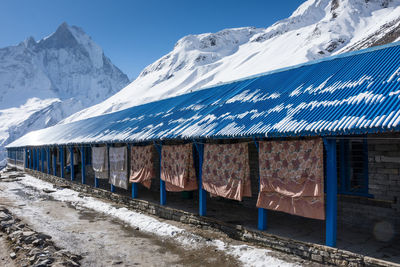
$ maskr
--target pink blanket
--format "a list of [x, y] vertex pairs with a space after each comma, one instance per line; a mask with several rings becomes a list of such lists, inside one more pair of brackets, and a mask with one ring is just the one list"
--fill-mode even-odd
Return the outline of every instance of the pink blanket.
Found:
[[251, 187], [249, 163], [248, 152], [248, 143], [241, 143], [237, 144], [204, 144], [204, 159], [202, 173], [202, 180], [203, 188], [212, 194], [226, 198], [233, 199], [241, 201], [243, 197], [251, 197]]
[[152, 144], [147, 146], [133, 146], [131, 149], [130, 179], [130, 182], [135, 183], [140, 183], [149, 189], [151, 185], [151, 179], [155, 177], [154, 170], [153, 151], [154, 147]]
[[166, 145], [162, 147], [161, 177], [161, 178], [166, 184], [166, 190], [175, 192], [196, 190], [198, 188], [193, 158], [192, 148], [192, 144], [186, 144], [184, 145]]
[[260, 190], [258, 198], [257, 207], [280, 211], [305, 217], [320, 219], [325, 219], [323, 183], [324, 182], [323, 161], [323, 143], [321, 138], [315, 139], [287, 141], [280, 141], [260, 142], [259, 153], [259, 168], [261, 184]]

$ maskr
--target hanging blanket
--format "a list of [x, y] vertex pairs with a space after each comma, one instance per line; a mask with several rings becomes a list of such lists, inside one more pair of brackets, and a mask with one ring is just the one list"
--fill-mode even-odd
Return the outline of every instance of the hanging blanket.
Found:
[[204, 144], [204, 158], [202, 170], [202, 183], [204, 189], [214, 195], [241, 201], [243, 196], [247, 197], [251, 197], [251, 189], [250, 172], [248, 154], [248, 143], [241, 143], [237, 144], [226, 144], [222, 145], [218, 144]]
[[[78, 165], [79, 161], [79, 156], [77, 151], [74, 147], [73, 151], [73, 155], [74, 165]], [[70, 158], [71, 160], [70, 154], [71, 156], [69, 148], [67, 148], [67, 156], [66, 160], [67, 160], [66, 164], [68, 167], [71, 163], [71, 161]]]
[[131, 148], [130, 182], [135, 183], [140, 183], [149, 189], [151, 185], [151, 179], [154, 178], [154, 169], [153, 152], [154, 146], [149, 145], [147, 146], [134, 146]]
[[95, 173], [95, 177], [99, 179], [107, 179], [109, 178], [108, 173], [108, 165], [107, 148], [105, 147], [92, 147], [92, 167]]
[[113, 185], [124, 189], [128, 189], [127, 156], [127, 147], [111, 147], [109, 148], [110, 174], [110, 178], [109, 182]]
[[162, 147], [161, 177], [161, 178], [166, 184], [166, 190], [175, 192], [196, 190], [198, 188], [197, 183], [195, 169], [194, 165], [192, 148], [192, 144], [186, 144], [184, 145], [167, 145]]
[[324, 203], [323, 180], [324, 171], [323, 168], [323, 146], [322, 139], [313, 139], [309, 140], [283, 141], [260, 142], [259, 149], [259, 155], [260, 191], [257, 203], [257, 207], [280, 211], [305, 217], [320, 219], [325, 219]]

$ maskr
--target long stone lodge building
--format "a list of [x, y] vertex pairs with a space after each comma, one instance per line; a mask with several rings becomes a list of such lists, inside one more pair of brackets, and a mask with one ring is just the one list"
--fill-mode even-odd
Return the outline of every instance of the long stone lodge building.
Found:
[[[161, 206], [168, 206], [168, 199], [180, 194], [182, 203], [195, 203], [198, 216], [208, 216], [208, 204], [219, 202], [241, 207], [246, 217], [254, 217], [254, 227], [267, 233], [269, 213], [290, 214], [283, 218], [307, 217], [306, 223], [323, 222], [325, 230], [321, 235], [327, 247], [337, 247], [338, 223], [371, 232], [378, 222], [384, 222], [391, 240], [399, 238], [400, 216], [400, 43], [387, 45], [344, 54], [202, 89], [194, 92], [79, 121], [30, 132], [7, 146], [9, 163], [95, 187], [100, 187], [138, 200], [149, 192], [156, 193]], [[246, 214], [246, 210], [257, 212]]]

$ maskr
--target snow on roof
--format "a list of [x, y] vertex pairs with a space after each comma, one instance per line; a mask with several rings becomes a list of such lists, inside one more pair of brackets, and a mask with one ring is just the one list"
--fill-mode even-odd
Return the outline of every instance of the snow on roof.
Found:
[[29, 133], [8, 145], [7, 148], [16, 147], [88, 143], [139, 142], [173, 139], [224, 138], [259, 137], [314, 136], [361, 134], [379, 132], [398, 131], [400, 124], [400, 43], [367, 49], [275, 71], [215, 86], [184, 95], [145, 104], [116, 112], [66, 124], [58, 125]]

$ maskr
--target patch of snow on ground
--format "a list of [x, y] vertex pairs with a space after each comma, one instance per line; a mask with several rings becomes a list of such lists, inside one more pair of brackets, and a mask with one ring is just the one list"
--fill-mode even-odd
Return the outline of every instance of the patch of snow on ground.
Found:
[[[92, 197], [79, 196], [79, 192], [69, 189], [62, 189], [50, 194], [56, 200], [69, 203], [78, 208], [85, 208], [94, 210], [118, 219], [134, 227], [138, 227], [142, 231], [155, 234], [162, 237], [172, 237], [184, 247], [190, 247], [197, 248], [203, 246], [214, 246], [219, 250], [235, 257], [245, 265], [258, 267], [265, 266], [300, 266], [297, 264], [289, 263], [271, 256], [271, 250], [259, 248], [247, 245], [236, 245], [228, 244], [220, 240], [207, 241], [206, 239], [175, 226], [160, 221], [152, 217], [129, 210], [124, 207], [120, 208], [112, 206], [112, 204], [103, 201]], [[39, 190], [48, 189], [54, 190], [53, 184], [49, 183], [25, 174], [25, 178], [19, 182], [25, 185]]]

